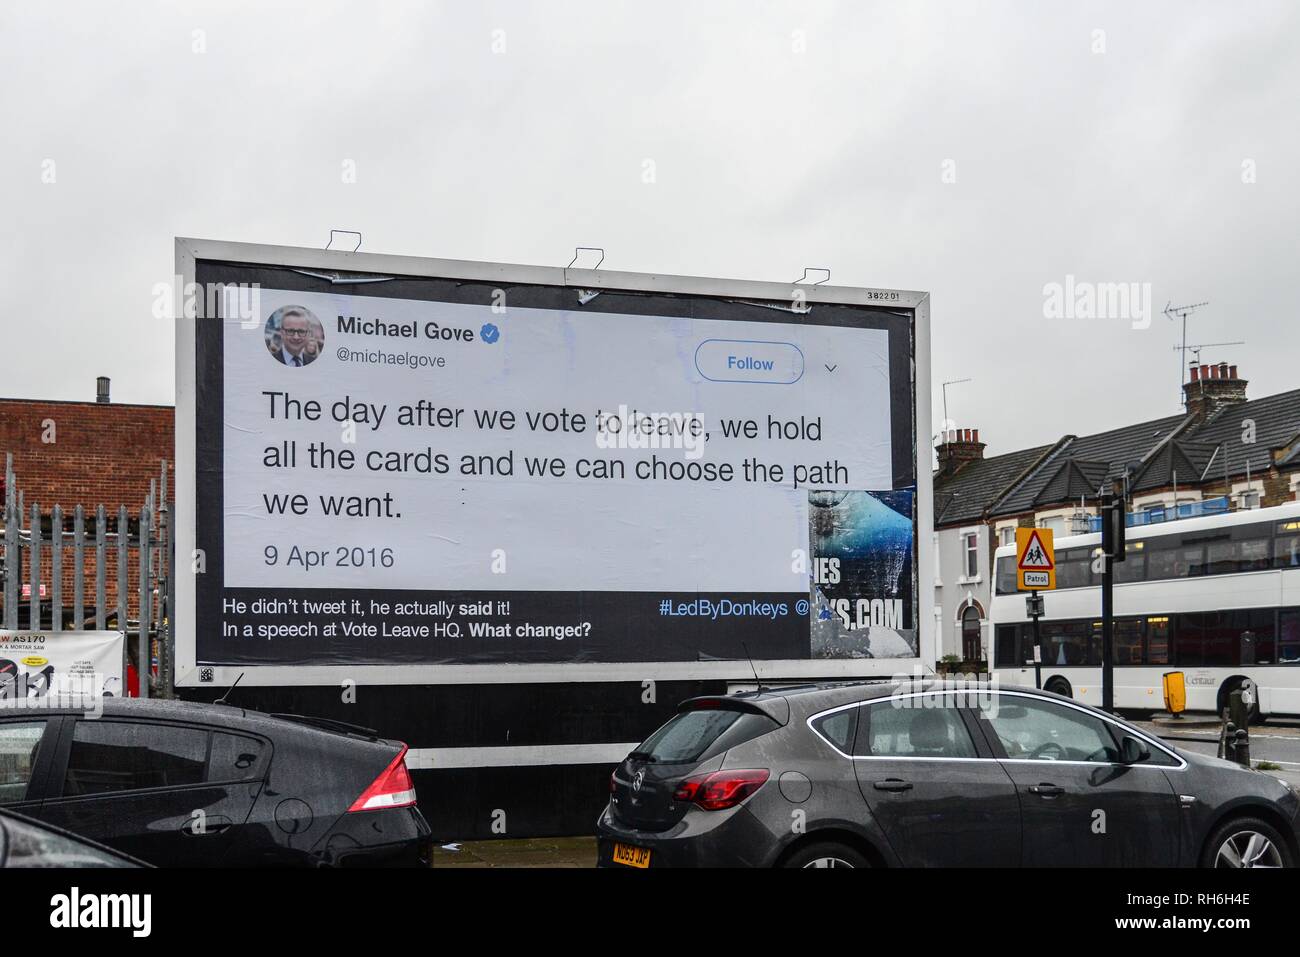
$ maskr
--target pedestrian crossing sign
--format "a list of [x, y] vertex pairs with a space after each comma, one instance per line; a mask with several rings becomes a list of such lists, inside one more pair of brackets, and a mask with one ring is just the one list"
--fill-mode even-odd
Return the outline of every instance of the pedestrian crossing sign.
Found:
[[1033, 528], [1017, 528], [1016, 533], [1016, 551], [1017, 561], [1016, 578], [1018, 590], [1050, 590], [1055, 588], [1056, 569], [1054, 560], [1053, 533], [1051, 529]]

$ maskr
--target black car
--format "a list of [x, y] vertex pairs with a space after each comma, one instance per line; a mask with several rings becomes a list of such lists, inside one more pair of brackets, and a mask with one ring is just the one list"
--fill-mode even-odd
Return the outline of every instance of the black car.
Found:
[[136, 868], [147, 866], [112, 849], [10, 811], [0, 809], [0, 869], [21, 868]]
[[420, 812], [405, 761], [406, 746], [363, 729], [323, 719], [267, 715], [227, 706], [168, 701], [104, 698], [101, 714], [21, 705], [0, 710], [0, 805], [159, 866], [317, 866], [428, 865], [432, 833]]
[[1175, 748], [1103, 712], [1051, 693], [1019, 688], [958, 689], [937, 683], [811, 686], [690, 700], [613, 771], [609, 804], [597, 822], [601, 866], [1143, 866], [1290, 867], [1300, 858], [1297, 827], [1300, 798], [1292, 788], [1269, 774]]

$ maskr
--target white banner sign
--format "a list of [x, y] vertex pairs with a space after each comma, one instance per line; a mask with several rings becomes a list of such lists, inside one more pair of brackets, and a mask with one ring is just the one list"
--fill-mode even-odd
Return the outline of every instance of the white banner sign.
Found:
[[120, 632], [0, 631], [0, 697], [40, 698], [52, 695], [85, 695], [89, 693], [117, 696], [124, 695], [123, 654], [125, 636]]

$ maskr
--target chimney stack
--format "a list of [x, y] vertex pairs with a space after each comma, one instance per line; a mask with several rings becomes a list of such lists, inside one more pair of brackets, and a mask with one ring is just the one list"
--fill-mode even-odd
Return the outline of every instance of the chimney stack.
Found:
[[1206, 364], [1191, 367], [1190, 381], [1183, 385], [1187, 413], [1203, 421], [1213, 418], [1226, 407], [1246, 401], [1247, 380], [1239, 378], [1237, 366], [1225, 362], [1212, 365]]
[[97, 389], [96, 402], [99, 404], [110, 404], [110, 378], [105, 376], [101, 376], [97, 378]]
[[953, 429], [940, 434], [940, 444], [935, 447], [938, 457], [939, 477], [945, 477], [956, 473], [969, 462], [982, 460], [985, 444], [979, 441], [979, 429]]

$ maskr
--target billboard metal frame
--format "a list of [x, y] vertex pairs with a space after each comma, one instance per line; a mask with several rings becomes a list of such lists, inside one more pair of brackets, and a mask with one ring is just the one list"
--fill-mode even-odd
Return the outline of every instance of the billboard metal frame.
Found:
[[[932, 672], [936, 654], [932, 569], [934, 565], [932, 472], [930, 445], [930, 304], [929, 293], [875, 288], [753, 281], [426, 258], [219, 241], [178, 237], [175, 241], [175, 275], [182, 289], [193, 289], [198, 261], [295, 268], [345, 278], [350, 274], [458, 280], [712, 297], [768, 303], [834, 304], [864, 306], [911, 317], [913, 330], [912, 367], [915, 425], [917, 658], [761, 660], [755, 663], [764, 681], [810, 678], [846, 679], [890, 676], [919, 667]], [[176, 309], [175, 522], [176, 561], [175, 680], [176, 687], [222, 687], [240, 679], [241, 686], [329, 686], [349, 681], [367, 685], [404, 685], [596, 682], [701, 679], [754, 680], [745, 660], [645, 662], [340, 665], [199, 665], [196, 660], [196, 515], [196, 340], [193, 319]], [[200, 667], [213, 669], [211, 680], [200, 683]]]

